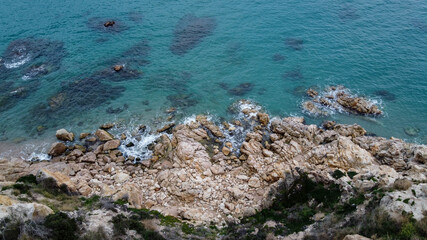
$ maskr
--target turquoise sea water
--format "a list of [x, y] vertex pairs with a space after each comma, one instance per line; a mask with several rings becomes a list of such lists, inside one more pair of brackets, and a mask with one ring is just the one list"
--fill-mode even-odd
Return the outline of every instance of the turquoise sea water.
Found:
[[[0, 6], [0, 51], [2, 58], [0, 70], [0, 150], [5, 154], [13, 143], [20, 142], [27, 150], [38, 149], [53, 139], [55, 130], [63, 127], [76, 132], [92, 131], [105, 122], [122, 121], [130, 125], [138, 123], [154, 126], [166, 121], [165, 110], [173, 106], [178, 108], [177, 120], [199, 113], [208, 113], [219, 118], [227, 118], [227, 107], [237, 99], [246, 98], [259, 103], [271, 114], [280, 116], [304, 115], [309, 123], [320, 123], [327, 118], [342, 123], [358, 123], [371, 132], [384, 137], [392, 136], [422, 143], [427, 143], [427, 2], [415, 0], [405, 1], [334, 1], [330, 0], [318, 1], [119, 1], [112, 0], [82, 1], [3, 0]], [[305, 97], [299, 92], [311, 86], [325, 87], [332, 84], [341, 84], [360, 94], [379, 101], [386, 115], [378, 118], [361, 117], [338, 113], [326, 118], [315, 118], [303, 114], [300, 106]], [[116, 78], [111, 68], [116, 63], [125, 64], [126, 71]], [[415, 137], [404, 132], [404, 127], [413, 127], [419, 130]], [[27, 47], [19, 53], [8, 57], [8, 51], [20, 46]], [[113, 19], [116, 23], [115, 28], [106, 29], [101, 23]]]

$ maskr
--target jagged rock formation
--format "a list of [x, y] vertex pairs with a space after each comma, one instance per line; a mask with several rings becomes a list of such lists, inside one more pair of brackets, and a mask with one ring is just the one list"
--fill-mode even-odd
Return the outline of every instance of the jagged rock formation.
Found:
[[[328, 122], [322, 127], [314, 125], [306, 125], [302, 117], [270, 118], [267, 114], [262, 112], [259, 107], [246, 101], [240, 101], [239, 106], [240, 114], [245, 117], [239, 121], [239, 125], [250, 127], [245, 140], [240, 143], [227, 142], [226, 136], [236, 130], [233, 123], [225, 123], [223, 127], [215, 125], [204, 116], [198, 116], [195, 121], [170, 127], [171, 134], [162, 134], [152, 147], [153, 157], [135, 165], [131, 156], [124, 156], [118, 148], [121, 141], [104, 130], [97, 130], [89, 148], [79, 149], [75, 146], [69, 146], [64, 155], [54, 157], [51, 162], [39, 162], [1, 161], [0, 172], [5, 173], [3, 181], [14, 181], [19, 177], [30, 173], [49, 176], [54, 179], [58, 186], [65, 184], [71, 192], [76, 192], [84, 196], [98, 195], [111, 197], [115, 200], [125, 199], [131, 207], [157, 210], [161, 213], [197, 223], [218, 223], [236, 221], [242, 217], [251, 215], [271, 205], [274, 200], [274, 193], [280, 184], [290, 184], [303, 173], [308, 175], [313, 181], [328, 184], [336, 184], [342, 192], [343, 199], [348, 199], [357, 193], [368, 195], [373, 188], [391, 189], [402, 179], [411, 183], [409, 187], [385, 193], [379, 203], [393, 216], [399, 216], [403, 210], [412, 214], [414, 219], [421, 220], [427, 210], [427, 146], [411, 144], [398, 139], [366, 136], [363, 127], [356, 125], [345, 125]], [[293, 239], [298, 239], [309, 233], [309, 227], [304, 234], [295, 235]], [[335, 177], [336, 172], [343, 173], [343, 176]], [[231, 150], [224, 153], [224, 148]], [[404, 198], [405, 202], [397, 200]]]

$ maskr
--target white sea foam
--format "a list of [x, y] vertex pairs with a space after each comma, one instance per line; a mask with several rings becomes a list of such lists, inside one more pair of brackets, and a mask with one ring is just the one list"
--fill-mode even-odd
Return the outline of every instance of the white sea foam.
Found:
[[34, 152], [25, 160], [32, 161], [44, 161], [51, 160], [51, 158], [48, 154], [44, 153], [38, 153]]
[[[148, 149], [150, 144], [151, 144], [157, 139], [161, 136], [161, 134], [155, 133], [151, 133], [148, 126], [142, 133], [132, 134], [131, 131], [125, 131], [124, 133], [126, 136], [126, 140], [123, 140], [119, 149], [125, 156], [132, 156], [141, 161], [146, 160], [152, 157], [152, 151]], [[125, 146], [128, 144], [132, 142], [135, 146], [127, 147]]]
[[28, 55], [27, 56], [23, 58], [22, 57], [12, 60], [14, 61], [8, 62], [4, 62], [4, 66], [9, 69], [17, 68], [26, 63], [32, 58], [30, 57], [32, 56]]

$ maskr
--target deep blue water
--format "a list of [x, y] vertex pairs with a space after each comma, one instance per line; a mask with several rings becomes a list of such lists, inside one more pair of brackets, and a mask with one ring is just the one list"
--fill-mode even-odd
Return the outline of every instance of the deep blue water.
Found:
[[[64, 127], [76, 132], [91, 131], [104, 122], [121, 121], [125, 124], [142, 123], [155, 126], [167, 120], [164, 111], [173, 105], [178, 108], [177, 120], [193, 114], [204, 113], [227, 118], [227, 107], [237, 99], [247, 98], [259, 103], [272, 115], [304, 115], [309, 123], [319, 123], [326, 119], [332, 119], [342, 123], [358, 123], [371, 132], [384, 137], [392, 136], [423, 143], [427, 143], [427, 2], [414, 0], [406, 1], [335, 1], [331, 0], [315, 1], [121, 1], [110, 0], [85, 1], [3, 0], [0, 6], [0, 51], [2, 58], [0, 70], [0, 144], [2, 151], [21, 138], [27, 139], [23, 143], [42, 143], [53, 136], [56, 129]], [[303, 114], [300, 107], [304, 97], [299, 90], [314, 86], [322, 88], [332, 84], [341, 84], [360, 94], [379, 101], [386, 115], [378, 118], [360, 117], [338, 113], [326, 118], [314, 118]], [[125, 64], [125, 71], [116, 76], [111, 67], [118, 63]], [[403, 131], [407, 126], [418, 129], [416, 136], [410, 136]], [[110, 19], [116, 22], [113, 28], [106, 28], [101, 24]], [[387, 92], [380, 97], [377, 91]]]

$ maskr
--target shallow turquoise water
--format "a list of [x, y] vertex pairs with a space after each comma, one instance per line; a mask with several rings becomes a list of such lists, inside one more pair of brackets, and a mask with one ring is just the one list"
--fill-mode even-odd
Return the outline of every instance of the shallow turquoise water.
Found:
[[[361, 94], [380, 101], [386, 115], [375, 119], [336, 113], [328, 118], [343, 123], [359, 123], [369, 131], [384, 137], [392, 136], [425, 143], [427, 138], [427, 3], [423, 1], [239, 1], [104, 1], [82, 1], [3, 0], [0, 9], [0, 53], [4, 53], [10, 44], [17, 39], [43, 39], [63, 43], [65, 57], [59, 58], [59, 51], [48, 52], [60, 67], [36, 78], [28, 80], [21, 79], [31, 62], [0, 74], [0, 81], [8, 83], [0, 91], [3, 97], [19, 87], [28, 87], [26, 95], [10, 98], [8, 104], [0, 113], [0, 138], [5, 146], [21, 137], [39, 141], [52, 137], [55, 130], [64, 127], [77, 132], [93, 130], [101, 123], [121, 120], [153, 125], [165, 121], [164, 110], [178, 104], [179, 118], [199, 113], [206, 113], [227, 118], [227, 107], [237, 99], [248, 98], [259, 103], [272, 115], [302, 115], [300, 104], [304, 97], [296, 92], [294, 88], [315, 86], [322, 87], [332, 84], [341, 84]], [[128, 66], [143, 73], [139, 76], [117, 82], [99, 76], [97, 85], [87, 84], [80, 94], [71, 94], [74, 90], [72, 82], [98, 76], [100, 70], [107, 69], [129, 49], [145, 40], [150, 49], [144, 56], [137, 58], [143, 62]], [[175, 29], [180, 27], [180, 19], [189, 14], [206, 19], [199, 24], [214, 21], [211, 31], [182, 55], [171, 52]], [[125, 26], [121, 32], [108, 32], [91, 28], [87, 23], [94, 16], [104, 20], [115, 20], [118, 25]], [[42, 109], [49, 108], [49, 99], [61, 92], [67, 92], [67, 100], [59, 112], [51, 112], [47, 116]], [[232, 89], [242, 83], [251, 83], [252, 88], [237, 97], [224, 88]], [[290, 38], [303, 40], [302, 50], [295, 50], [284, 43]], [[386, 90], [395, 96], [394, 100], [374, 95], [377, 90]], [[420, 130], [416, 137], [404, 133], [404, 127], [415, 127]], [[308, 122], [319, 123], [325, 119], [307, 117]], [[276, 62], [274, 55], [284, 56], [282, 60]], [[37, 131], [37, 126], [43, 126], [47, 130]], [[99, 91], [90, 91], [91, 86]]]

